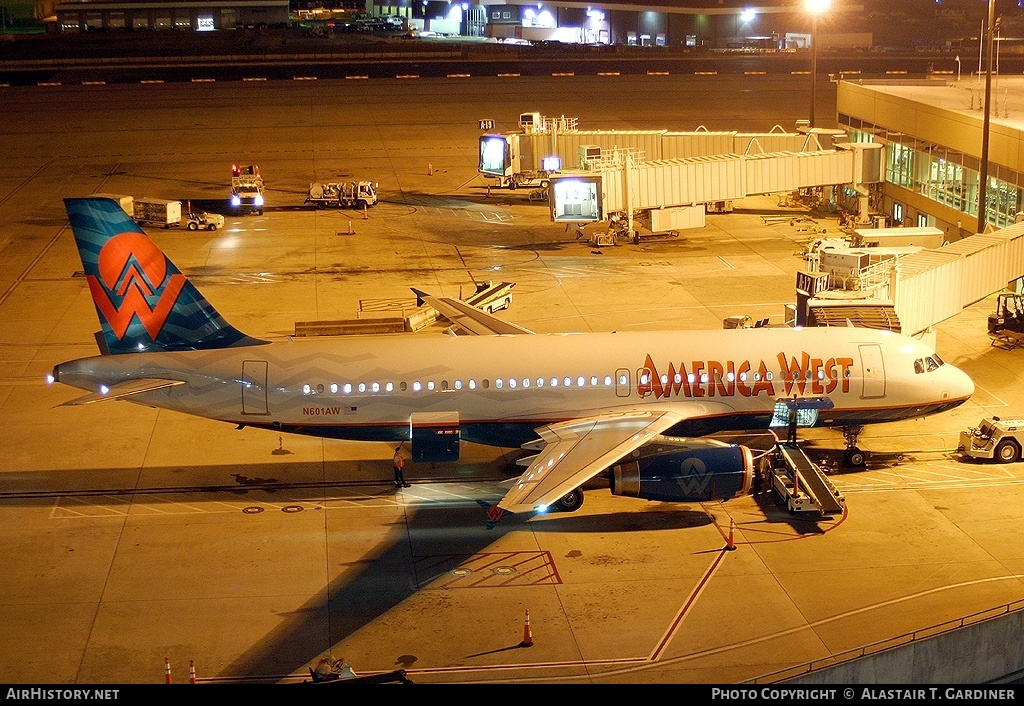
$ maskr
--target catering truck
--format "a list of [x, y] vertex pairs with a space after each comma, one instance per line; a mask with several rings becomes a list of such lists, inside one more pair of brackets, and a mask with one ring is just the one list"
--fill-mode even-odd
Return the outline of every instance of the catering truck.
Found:
[[255, 213], [263, 216], [264, 204], [264, 182], [257, 165], [248, 165], [240, 166], [233, 163], [232, 168], [231, 191], [229, 197], [230, 206], [238, 214]]

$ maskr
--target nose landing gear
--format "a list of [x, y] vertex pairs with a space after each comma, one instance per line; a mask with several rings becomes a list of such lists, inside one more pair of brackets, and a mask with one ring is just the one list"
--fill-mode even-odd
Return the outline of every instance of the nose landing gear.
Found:
[[843, 454], [843, 465], [847, 467], [860, 468], [865, 467], [867, 458], [866, 453], [857, 447], [857, 442], [863, 427], [857, 426], [843, 428], [843, 433], [846, 444], [846, 448]]

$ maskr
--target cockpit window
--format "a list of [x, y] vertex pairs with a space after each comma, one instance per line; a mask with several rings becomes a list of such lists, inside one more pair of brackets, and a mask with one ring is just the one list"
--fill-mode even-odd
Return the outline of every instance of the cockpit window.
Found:
[[914, 369], [916, 374], [935, 371], [945, 363], [936, 353], [923, 359], [916, 359], [914, 362]]

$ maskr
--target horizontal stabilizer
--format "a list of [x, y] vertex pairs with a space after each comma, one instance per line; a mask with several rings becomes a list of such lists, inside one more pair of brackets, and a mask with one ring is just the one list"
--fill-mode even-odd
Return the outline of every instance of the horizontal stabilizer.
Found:
[[463, 301], [447, 297], [437, 297], [412, 288], [417, 298], [417, 305], [421, 306], [425, 304], [434, 308], [442, 316], [451, 321], [453, 325], [468, 334], [475, 335], [516, 334], [532, 334], [533, 332], [527, 329], [503, 320]]
[[106, 388], [106, 392], [96, 392], [66, 402], [59, 406], [78, 406], [108, 400], [125, 398], [134, 395], [184, 384], [181, 380], [141, 378], [123, 382]]

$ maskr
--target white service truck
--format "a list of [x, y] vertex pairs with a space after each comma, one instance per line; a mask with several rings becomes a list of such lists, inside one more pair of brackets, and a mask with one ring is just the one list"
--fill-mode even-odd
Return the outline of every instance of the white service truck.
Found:
[[160, 225], [164, 228], [180, 227], [182, 218], [181, 202], [176, 200], [147, 198], [135, 198], [133, 205], [133, 219], [141, 225], [152, 224]]
[[994, 459], [1002, 463], [1012, 463], [1021, 459], [1022, 449], [1024, 442], [1024, 418], [1014, 418], [1004, 419], [997, 416], [983, 418], [978, 426], [961, 432], [959, 445], [956, 451], [961, 455], [971, 458]]
[[362, 209], [377, 204], [378, 200], [377, 191], [378, 183], [367, 181], [315, 183], [310, 185], [305, 203], [312, 203], [320, 207], [333, 207], [356, 208]]

